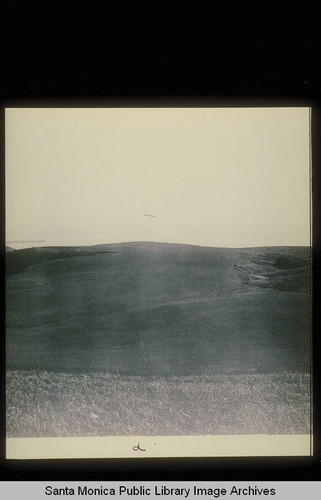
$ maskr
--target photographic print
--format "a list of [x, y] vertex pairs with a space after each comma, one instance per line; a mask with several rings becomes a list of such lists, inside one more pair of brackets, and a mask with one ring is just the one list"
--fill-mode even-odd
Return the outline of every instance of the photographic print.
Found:
[[311, 375], [310, 108], [6, 108], [6, 375], [7, 455], [11, 458], [71, 457], [222, 456], [254, 454], [311, 454]]

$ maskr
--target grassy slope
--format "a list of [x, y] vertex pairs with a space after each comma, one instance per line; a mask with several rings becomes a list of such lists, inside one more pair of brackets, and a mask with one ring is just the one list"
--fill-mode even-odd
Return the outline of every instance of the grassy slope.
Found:
[[7, 437], [105, 436], [110, 435], [172, 435], [215, 434], [295, 434], [310, 433], [309, 399], [309, 375], [286, 372], [266, 375], [219, 375], [164, 378], [156, 377], [124, 377], [99, 373], [85, 375], [21, 372], [8, 372]]
[[[134, 244], [111, 245], [80, 249], [32, 249], [28, 259], [24, 250], [7, 254], [8, 268], [16, 270], [7, 280], [7, 368], [12, 369], [38, 369], [61, 372], [76, 372], [105, 371], [130, 375], [186, 375], [208, 373], [261, 373], [280, 370], [307, 371], [309, 362], [309, 250], [305, 248], [219, 249], [180, 245], [138, 243]], [[40, 252], [42, 261], [35, 265], [34, 260]]]
[[144, 434], [193, 434], [300, 433], [309, 432], [309, 248], [218, 249], [179, 245], [133, 243], [82, 248], [45, 248], [14, 251], [7, 254], [8, 277], [7, 284], [7, 435], [16, 437]]

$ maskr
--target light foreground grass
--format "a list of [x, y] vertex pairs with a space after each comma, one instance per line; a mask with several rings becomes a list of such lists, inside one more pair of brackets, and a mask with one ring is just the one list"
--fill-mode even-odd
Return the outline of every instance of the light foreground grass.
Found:
[[265, 434], [301, 434], [310, 432], [310, 378], [308, 374], [287, 372], [275, 374], [221, 375], [162, 378], [133, 377], [94, 373], [86, 375], [24, 371], [8, 371], [7, 376], [7, 437], [49, 437], [123, 435]]

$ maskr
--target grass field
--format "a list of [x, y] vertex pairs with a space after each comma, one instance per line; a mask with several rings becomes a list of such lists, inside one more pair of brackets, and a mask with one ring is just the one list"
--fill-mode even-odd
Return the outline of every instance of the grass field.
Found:
[[77, 374], [94, 372], [138, 376], [187, 376], [209, 374], [275, 373], [283, 370], [307, 373], [309, 369], [310, 343], [310, 248], [293, 247], [242, 249], [227, 249], [143, 242], [92, 247], [24, 249], [7, 253], [6, 330], [7, 370], [34, 370]]
[[310, 432], [310, 378], [308, 374], [288, 372], [274, 374], [220, 375], [177, 377], [151, 377], [110, 375], [106, 373], [74, 374], [51, 373], [43, 371], [7, 371], [7, 437], [49, 437], [123, 435], [263, 434], [301, 434]]
[[7, 437], [101, 436], [108, 435], [280, 434], [308, 433], [310, 429], [309, 402], [310, 332], [311, 327], [310, 294], [310, 249], [306, 247], [268, 247], [237, 249], [213, 248], [152, 242], [133, 242], [89, 247], [43, 247], [7, 252], [6, 325], [7, 409]]

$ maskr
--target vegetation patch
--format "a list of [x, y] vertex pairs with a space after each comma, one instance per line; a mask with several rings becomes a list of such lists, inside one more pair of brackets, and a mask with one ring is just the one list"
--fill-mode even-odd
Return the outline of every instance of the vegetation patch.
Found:
[[152, 377], [111, 375], [107, 373], [74, 374], [40, 371], [7, 371], [7, 437], [48, 437], [126, 435], [157, 435], [256, 434], [304, 434], [310, 432], [310, 378], [308, 374], [290, 372], [263, 374], [225, 375], [209, 375], [178, 377]]

